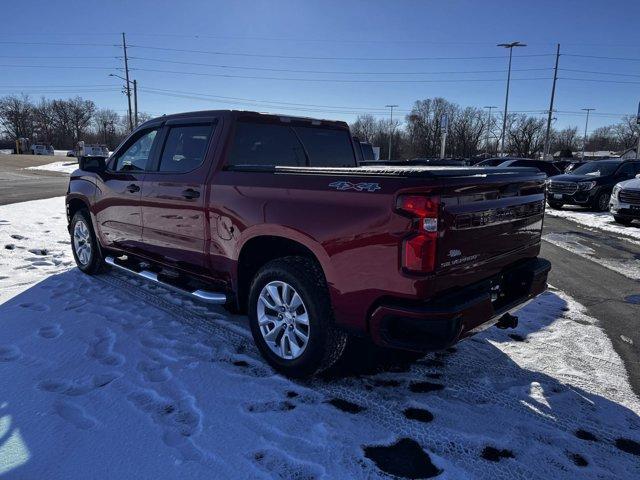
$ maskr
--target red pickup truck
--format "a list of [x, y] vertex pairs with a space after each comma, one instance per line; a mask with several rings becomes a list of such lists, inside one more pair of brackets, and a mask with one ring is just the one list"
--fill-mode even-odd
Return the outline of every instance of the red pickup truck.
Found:
[[81, 271], [93, 275], [109, 264], [209, 303], [218, 303], [248, 314], [254, 339], [264, 357], [275, 368], [290, 376], [307, 376], [326, 368], [340, 357], [349, 335], [369, 336], [377, 345], [419, 352], [444, 348], [488, 325], [513, 326], [517, 319], [508, 313], [545, 290], [550, 263], [538, 257], [545, 202], [545, 175], [528, 168], [476, 168], [357, 165], [355, 147], [346, 123], [235, 111], [205, 111], [159, 117], [138, 127], [107, 160], [93, 157], [80, 159], [80, 168], [71, 175], [66, 202], [74, 258]]

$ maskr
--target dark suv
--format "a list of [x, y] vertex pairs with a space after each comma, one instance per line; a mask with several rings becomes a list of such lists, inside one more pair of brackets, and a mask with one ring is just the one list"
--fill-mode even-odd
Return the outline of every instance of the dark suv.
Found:
[[608, 211], [611, 193], [614, 186], [619, 182], [634, 178], [636, 174], [640, 173], [640, 160], [629, 160], [611, 159], [588, 162], [566, 174], [556, 176], [548, 181], [548, 191], [547, 202], [551, 208], [559, 209], [566, 204], [584, 206], [596, 211]]

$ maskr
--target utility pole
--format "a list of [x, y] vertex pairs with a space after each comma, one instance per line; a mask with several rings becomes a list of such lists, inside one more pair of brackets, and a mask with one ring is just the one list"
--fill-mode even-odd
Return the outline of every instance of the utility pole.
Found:
[[445, 159], [446, 144], [446, 140], [448, 132], [448, 118], [447, 114], [443, 114], [441, 118], [441, 122], [440, 122], [442, 130], [441, 142], [440, 155], [440, 159]]
[[635, 158], [636, 160], [640, 159], [640, 103], [639, 101], [638, 107], [638, 111], [636, 119], [636, 123], [638, 132], [638, 142], [636, 148], [636, 153]]
[[386, 108], [390, 108], [390, 123], [389, 142], [389, 146], [388, 159], [390, 162], [391, 158], [392, 143], [393, 129], [393, 109], [398, 107], [398, 105], [385, 105]]
[[558, 42], [555, 62], [554, 75], [550, 103], [548, 114], [547, 123], [544, 146], [543, 151], [543, 160], [546, 160], [547, 155], [549, 154], [550, 144], [550, 134], [552, 117], [553, 111], [556, 86], [560, 53], [560, 45]]
[[132, 111], [131, 98], [131, 90], [130, 86], [129, 73], [127, 51], [125, 34], [126, 33], [122, 32], [122, 37], [124, 56], [125, 69], [126, 85], [126, 93], [128, 101], [128, 110], [129, 130], [132, 131], [133, 129]]
[[486, 137], [486, 152], [488, 155], [489, 151], [490, 133], [492, 118], [492, 109], [498, 108], [495, 106], [484, 106], [485, 109], [488, 109], [488, 119]]
[[509, 49], [508, 75], [507, 80], [505, 103], [503, 118], [503, 124], [501, 136], [500, 149], [499, 153], [500, 157], [504, 152], [504, 148], [506, 128], [509, 95], [510, 79], [512, 59], [512, 53], [514, 47], [526, 47], [526, 45], [517, 41], [515, 42], [499, 44], [496, 46], [507, 48]]
[[585, 149], [587, 141], [588, 124], [590, 111], [596, 110], [593, 108], [582, 108], [581, 110], [585, 111], [587, 112], [586, 116], [585, 127], [584, 137], [582, 149], [582, 159], [584, 162], [585, 156]]
[[137, 86], [137, 80], [133, 80], [134, 101], [134, 124], [137, 129], [138, 123], [138, 107]]

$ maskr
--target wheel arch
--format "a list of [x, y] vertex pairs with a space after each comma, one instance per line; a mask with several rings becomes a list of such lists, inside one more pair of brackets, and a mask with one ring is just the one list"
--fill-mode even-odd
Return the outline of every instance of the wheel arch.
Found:
[[317, 264], [327, 283], [329, 277], [325, 268], [328, 264], [328, 256], [320, 244], [309, 239], [301, 238], [299, 233], [293, 237], [276, 234], [258, 233], [245, 240], [239, 248], [236, 265], [235, 279], [235, 287], [237, 308], [241, 311], [245, 311], [251, 282], [258, 270], [269, 261], [288, 256], [302, 256], [310, 259]]

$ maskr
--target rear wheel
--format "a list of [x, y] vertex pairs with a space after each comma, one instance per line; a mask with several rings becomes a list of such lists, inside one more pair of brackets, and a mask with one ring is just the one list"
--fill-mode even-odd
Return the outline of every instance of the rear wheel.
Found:
[[623, 225], [628, 226], [632, 223], [633, 220], [631, 218], [614, 215], [614, 221]]
[[593, 209], [600, 212], [607, 211], [609, 210], [610, 193], [602, 192], [596, 198], [593, 204]]
[[251, 285], [249, 299], [249, 315], [251, 330], [255, 343], [268, 363], [277, 370], [290, 377], [306, 377], [328, 368], [340, 358], [346, 345], [347, 335], [335, 326], [329, 295], [324, 276], [314, 261], [304, 257], [286, 257], [268, 262], [258, 271]]
[[562, 209], [564, 203], [552, 201], [547, 201], [548, 205], [553, 209], [557, 209], [556, 210]]
[[72, 250], [75, 261], [79, 269], [85, 273], [90, 274], [96, 274], [103, 270], [105, 265], [103, 257], [94, 231], [91, 223], [89, 213], [84, 209], [75, 213], [72, 219], [70, 227]]

